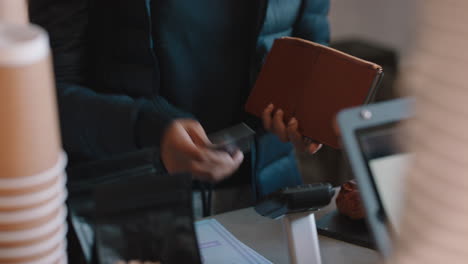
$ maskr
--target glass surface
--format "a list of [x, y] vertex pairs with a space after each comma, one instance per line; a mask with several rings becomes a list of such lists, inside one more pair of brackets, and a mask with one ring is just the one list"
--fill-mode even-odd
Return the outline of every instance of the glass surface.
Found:
[[357, 133], [362, 152], [366, 161], [367, 167], [372, 180], [374, 189], [378, 197], [382, 213], [385, 220], [390, 225], [390, 229], [398, 234], [399, 230], [399, 224], [401, 217], [402, 205], [404, 204], [405, 190], [405, 177], [407, 168], [413, 154], [405, 152], [398, 143], [398, 139], [401, 134], [399, 123], [390, 123], [385, 125], [380, 126], [369, 129], [359, 130]]

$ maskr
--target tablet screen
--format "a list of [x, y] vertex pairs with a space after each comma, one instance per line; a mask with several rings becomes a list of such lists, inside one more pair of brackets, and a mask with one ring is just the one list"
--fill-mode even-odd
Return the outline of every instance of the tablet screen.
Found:
[[400, 127], [397, 122], [360, 130], [357, 131], [358, 140], [367, 165], [368, 170], [373, 182], [374, 189], [378, 197], [383, 217], [392, 230], [398, 233], [404, 194], [404, 178], [409, 161], [412, 155], [402, 150], [397, 141], [397, 137], [401, 134]]

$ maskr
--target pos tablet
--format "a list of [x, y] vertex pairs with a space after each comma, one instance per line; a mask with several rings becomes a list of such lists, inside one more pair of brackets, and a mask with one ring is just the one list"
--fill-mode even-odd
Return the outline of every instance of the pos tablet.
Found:
[[401, 123], [411, 117], [412, 113], [411, 109], [412, 99], [405, 98], [343, 110], [338, 115], [338, 122], [341, 133], [343, 147], [353, 173], [357, 181], [361, 196], [367, 215], [367, 222], [378, 250], [385, 258], [391, 254], [393, 236], [398, 235], [399, 223], [404, 194], [404, 178], [407, 165], [411, 158], [411, 154], [406, 152], [402, 147], [404, 143], [401, 131]]

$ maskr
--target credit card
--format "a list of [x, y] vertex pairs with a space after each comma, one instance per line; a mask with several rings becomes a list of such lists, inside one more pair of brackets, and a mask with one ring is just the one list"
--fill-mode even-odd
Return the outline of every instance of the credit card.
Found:
[[238, 150], [243, 151], [241, 152], [245, 153], [249, 152], [251, 148], [251, 143], [256, 132], [244, 123], [239, 124], [208, 135], [208, 137], [213, 144], [213, 145], [209, 147], [216, 150], [228, 152], [231, 156]]

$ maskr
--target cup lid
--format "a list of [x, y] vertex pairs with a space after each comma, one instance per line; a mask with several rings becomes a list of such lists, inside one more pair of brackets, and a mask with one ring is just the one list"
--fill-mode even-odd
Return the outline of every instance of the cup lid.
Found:
[[45, 57], [49, 54], [49, 41], [47, 33], [39, 27], [34, 25], [24, 25], [0, 23], [0, 65], [18, 66], [31, 64]]

